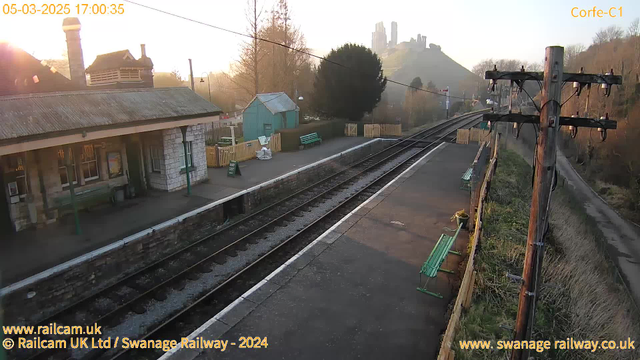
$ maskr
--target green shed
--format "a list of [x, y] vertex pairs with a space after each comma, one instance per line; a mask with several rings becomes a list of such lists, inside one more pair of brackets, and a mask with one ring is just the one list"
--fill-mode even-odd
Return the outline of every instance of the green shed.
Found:
[[296, 128], [299, 124], [299, 107], [283, 92], [259, 94], [247, 105], [243, 112], [243, 132], [245, 141], [257, 140], [259, 136], [269, 136], [277, 130], [284, 128]]

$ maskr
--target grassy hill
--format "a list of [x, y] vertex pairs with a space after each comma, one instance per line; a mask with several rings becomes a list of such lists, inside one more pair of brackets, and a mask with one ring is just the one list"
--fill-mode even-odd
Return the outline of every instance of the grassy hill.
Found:
[[[408, 84], [417, 76], [421, 78], [422, 82], [426, 85], [430, 81], [434, 83], [436, 87], [442, 89], [449, 85], [452, 96], [462, 96], [459, 86], [461, 82], [475, 75], [439, 50], [427, 49], [419, 50], [408, 48], [392, 50], [382, 57], [384, 74], [390, 79]], [[399, 102], [403, 100], [406, 88], [398, 85], [388, 84], [387, 89], [389, 100], [393, 102]]]

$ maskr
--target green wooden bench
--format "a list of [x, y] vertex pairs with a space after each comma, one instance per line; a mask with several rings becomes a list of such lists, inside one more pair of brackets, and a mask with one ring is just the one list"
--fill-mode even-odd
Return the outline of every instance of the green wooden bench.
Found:
[[221, 146], [228, 146], [232, 145], [232, 138], [230, 137], [221, 137], [219, 141], [218, 140], [218, 145]]
[[[77, 204], [83, 207], [87, 207], [110, 201], [113, 196], [111, 188], [107, 185], [106, 185], [84, 190], [76, 189], [74, 193], [75, 195], [75, 200]], [[71, 210], [72, 207], [70, 194], [53, 199], [54, 206], [60, 210], [58, 211]]]
[[316, 143], [322, 143], [322, 140], [318, 135], [316, 132], [301, 136], [300, 137], [300, 142], [303, 147], [307, 145], [313, 144]]
[[420, 279], [420, 284], [422, 284], [422, 276], [425, 275], [427, 279], [424, 285], [417, 287], [417, 290], [426, 294], [440, 298], [444, 298], [441, 294], [429, 291], [426, 288], [430, 280], [435, 278], [437, 282], [437, 275], [439, 271], [450, 273], [453, 273], [453, 271], [441, 268], [446, 256], [450, 253], [461, 256], [460, 252], [451, 250], [452, 247], [461, 229], [462, 224], [458, 226], [458, 227], [454, 235], [452, 236], [443, 233], [435, 246], [426, 262], [423, 265], [419, 273]]
[[471, 178], [473, 174], [473, 166], [468, 168], [462, 176], [461, 179], [461, 184], [460, 189], [470, 191], [471, 189]]

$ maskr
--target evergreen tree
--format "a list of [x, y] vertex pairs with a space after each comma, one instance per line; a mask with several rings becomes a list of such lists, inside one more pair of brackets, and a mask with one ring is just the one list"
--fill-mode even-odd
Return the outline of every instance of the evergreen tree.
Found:
[[359, 121], [365, 113], [371, 112], [379, 101], [386, 86], [387, 80], [383, 75], [382, 64], [378, 56], [369, 49], [363, 46], [352, 44], [346, 44], [336, 50], [332, 50], [327, 57], [327, 60], [323, 60], [319, 66], [315, 79], [314, 88], [313, 106], [317, 112], [330, 116], [345, 118], [355, 121]]

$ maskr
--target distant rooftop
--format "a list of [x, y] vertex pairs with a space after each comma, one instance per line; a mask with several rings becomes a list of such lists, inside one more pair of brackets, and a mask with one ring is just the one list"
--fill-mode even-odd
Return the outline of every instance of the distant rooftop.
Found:
[[142, 59], [136, 60], [128, 49], [100, 55], [97, 56], [95, 61], [86, 69], [86, 73], [89, 73], [99, 71], [126, 68], [152, 68], [154, 65], [145, 63]]

